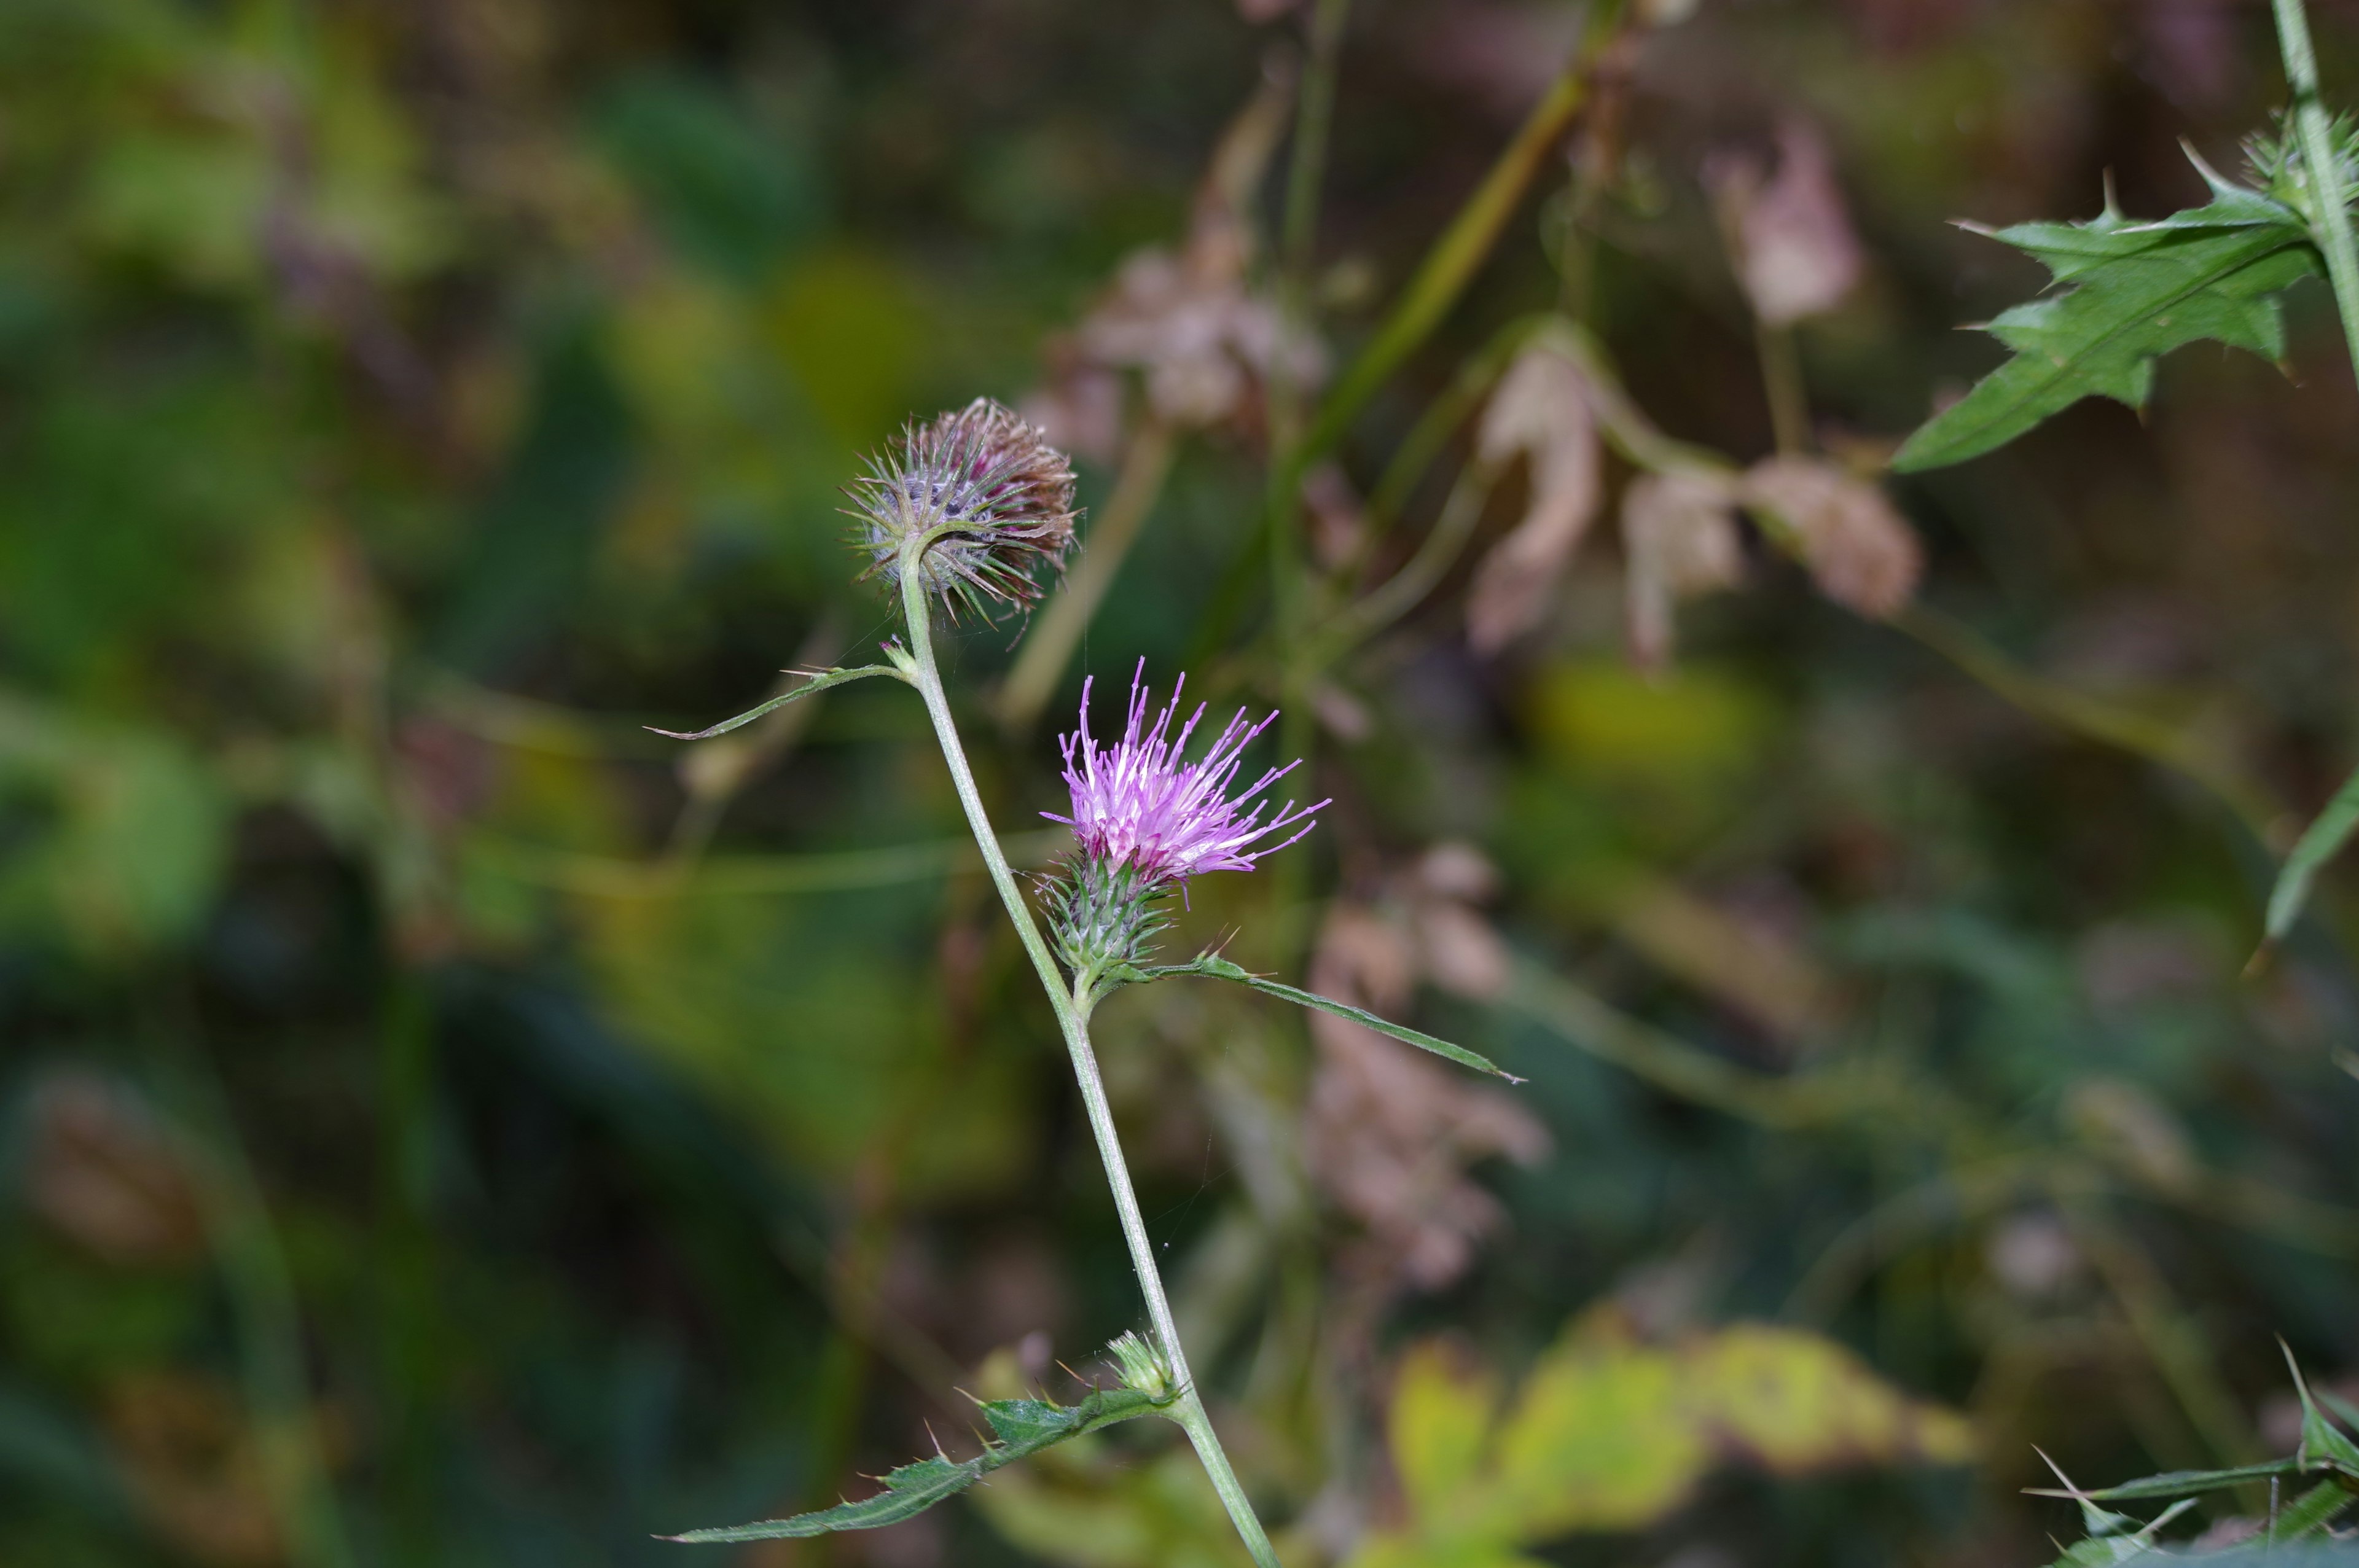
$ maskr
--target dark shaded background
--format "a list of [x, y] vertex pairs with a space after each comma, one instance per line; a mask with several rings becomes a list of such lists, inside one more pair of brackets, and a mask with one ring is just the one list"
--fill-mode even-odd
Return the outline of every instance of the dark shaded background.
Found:
[[[1040, 386], [1125, 255], [1182, 242], [1203, 165], [1259, 83], [1293, 79], [1305, 17], [1250, 21], [1223, 0], [752, 5], [641, 0], [5, 0], [0, 49], [0, 1562], [30, 1565], [674, 1563], [649, 1533], [822, 1502], [947, 1434], [990, 1353], [1053, 1385], [1137, 1314], [1118, 1235], [1047, 1011], [958, 839], [956, 803], [907, 693], [856, 686], [690, 760], [638, 726], [704, 724], [756, 700], [788, 663], [858, 661], [892, 622], [844, 546], [837, 489], [906, 417]], [[1765, 549], [1744, 589], [1690, 611], [1676, 676], [1627, 665], [1610, 531], [1586, 551], [1543, 632], [1487, 660], [1467, 652], [1460, 574], [1319, 693], [1314, 791], [1338, 802], [1283, 871], [1200, 886], [1182, 932], [1289, 975], [1323, 964], [1531, 1078], [1508, 1107], [1451, 1078], [1388, 1087], [1261, 1005], [1168, 986], [1108, 1006], [1104, 1048], [1148, 1209], [1249, 1476], [1329, 1552], [1398, 1507], [1377, 1434], [1395, 1348], [1437, 1331], [1510, 1368], [1609, 1295], [1649, 1335], [1751, 1317], [1816, 1326], [1979, 1425], [1981, 1465], [1715, 1480], [1661, 1524], [1549, 1546], [1548, 1562], [1734, 1564], [2043, 1562], [2070, 1515], [2028, 1498], [2038, 1442], [2084, 1482], [2288, 1448], [2277, 1334], [2326, 1380], [2359, 1359], [2350, 880], [2333, 875], [2289, 949], [2244, 980], [2275, 852], [2352, 762], [2359, 617], [2359, 406], [2322, 287], [2296, 291], [2288, 372], [2207, 347], [2168, 362], [2150, 415], [2085, 405], [2009, 450], [1894, 490], [1930, 551], [1924, 598], [2017, 661], [2013, 687], [1826, 602]], [[1824, 443], [1891, 441], [1996, 356], [1954, 330], [2036, 289], [2036, 267], [1944, 221], [2090, 216], [2108, 169], [2133, 214], [2200, 201], [2180, 135], [2226, 168], [2283, 91], [2265, 5], [2221, 0], [1712, 0], [1635, 49], [1623, 172], [1599, 208], [1592, 320], [1658, 424], [1747, 462], [1770, 445], [1753, 341], [1698, 173], [1799, 114], [1825, 133], [1871, 261], [1865, 283], [1799, 340]], [[1345, 360], [1573, 45], [1573, 8], [1366, 0], [1351, 13], [1311, 290], [1328, 364]], [[1194, 654], [1206, 697], [1268, 704], [1255, 595], [1210, 618], [1266, 483], [1260, 389], [1179, 438], [1172, 475], [1049, 713], [1142, 656], [1160, 687]], [[1465, 973], [1507, 948], [1767, 1084], [1839, 1063], [1886, 1072], [1906, 1112], [1751, 1113], [1609, 1064]], [[1565, 167], [1553, 159], [1468, 296], [1344, 444], [1343, 492], [1366, 493], [1410, 421], [1497, 324], [1553, 301]], [[1077, 1513], [1054, 1557], [963, 1502], [908, 1529], [745, 1563], [1213, 1563], [1116, 1480], [1095, 1495], [1150, 1543]], [[954, 636], [947, 654], [1005, 829], [1059, 802], [1049, 735], [1002, 730], [984, 708], [1020, 628]], [[2359, 85], [2359, 11], [2317, 6], [2329, 91]], [[1102, 508], [1114, 469], [1085, 450], [1082, 499]], [[1275, 225], [1286, 151], [1245, 212]], [[1441, 504], [1440, 478], [1409, 498], [1412, 535]]]

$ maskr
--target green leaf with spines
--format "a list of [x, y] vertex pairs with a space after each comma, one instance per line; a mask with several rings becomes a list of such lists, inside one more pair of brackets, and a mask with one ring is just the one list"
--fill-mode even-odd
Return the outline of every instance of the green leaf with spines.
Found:
[[2304, 1470], [2330, 1467], [2348, 1477], [2359, 1480], [2359, 1447], [2321, 1411], [2289, 1347], [2280, 1341], [2280, 1346], [2293, 1378], [2303, 1413], [2301, 1438], [2296, 1455], [2297, 1462]]
[[712, 739], [753, 722], [777, 708], [833, 687], [881, 675], [907, 680], [901, 670], [889, 664], [849, 668], [834, 667], [821, 671], [790, 671], [786, 673], [806, 675], [805, 683], [747, 711], [706, 729], [693, 732], [678, 732], [647, 726], [651, 732], [676, 740], [692, 741]]
[[2175, 349], [2210, 339], [2280, 361], [2284, 352], [2279, 293], [2322, 268], [2318, 248], [2303, 215], [2282, 200], [2223, 178], [2196, 160], [2214, 195], [2211, 203], [2154, 222], [2131, 222], [2108, 200], [2104, 213], [2086, 223], [2030, 222], [1988, 233], [2046, 264], [2061, 292], [2008, 309], [1987, 328], [2017, 354], [1914, 433], [1893, 460], [1898, 471], [1922, 470], [1961, 461], [2003, 446], [2083, 397], [2103, 395], [2141, 410], [2150, 396], [2156, 359]]
[[2297, 1460], [2291, 1458], [2220, 1470], [2169, 1472], [2099, 1490], [2075, 1491], [2058, 1488], [2028, 1488], [2032, 1496], [2073, 1498], [2084, 1502], [2146, 1500], [2175, 1498], [2232, 1488], [2249, 1483], [2298, 1474], [2301, 1467]]
[[1277, 982], [1252, 973], [1216, 954], [1207, 953], [1184, 965], [1141, 968], [1128, 967], [1110, 973], [1109, 979], [1139, 983], [1176, 976], [1200, 976], [1230, 980], [1303, 1007], [1330, 1013], [1473, 1069], [1518, 1084], [1526, 1080], [1507, 1073], [1486, 1058], [1465, 1048], [1391, 1022], [1364, 1010]]
[[2270, 1544], [2327, 1537], [2331, 1526], [2356, 1499], [2350, 1482], [2339, 1474], [2305, 1491], [2277, 1513], [2267, 1538]]
[[953, 1462], [942, 1454], [901, 1466], [880, 1477], [884, 1489], [871, 1498], [802, 1515], [730, 1527], [699, 1530], [658, 1539], [690, 1544], [711, 1544], [812, 1537], [834, 1532], [875, 1529], [907, 1519], [961, 1492], [988, 1473], [1060, 1444], [1125, 1421], [1163, 1411], [1178, 1399], [1177, 1390], [1158, 1398], [1125, 1387], [1095, 1390], [1072, 1407], [1035, 1400], [979, 1401], [980, 1409], [997, 1438], [973, 1459]]

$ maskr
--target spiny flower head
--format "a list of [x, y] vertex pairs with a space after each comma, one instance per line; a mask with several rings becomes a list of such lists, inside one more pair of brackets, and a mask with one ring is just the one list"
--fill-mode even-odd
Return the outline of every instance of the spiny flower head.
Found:
[[[1091, 682], [1085, 680], [1079, 729], [1060, 741], [1072, 815], [1042, 814], [1073, 828], [1082, 860], [1110, 871], [1127, 871], [1147, 886], [1158, 891], [1208, 871], [1251, 871], [1258, 859], [1290, 845], [1316, 826], [1312, 816], [1327, 801], [1299, 808], [1289, 800], [1265, 822], [1267, 800], [1254, 800], [1298, 763], [1268, 770], [1248, 787], [1231, 795], [1245, 748], [1276, 719], [1275, 713], [1249, 725], [1242, 709], [1231, 719], [1201, 759], [1189, 763], [1183, 755], [1205, 708], [1201, 704], [1172, 735], [1185, 679], [1176, 682], [1172, 700], [1147, 724], [1142, 659], [1134, 677], [1125, 731], [1119, 742], [1101, 747], [1088, 728]], [[1290, 827], [1297, 830], [1279, 843], [1255, 848]]]
[[947, 525], [951, 530], [926, 549], [919, 566], [927, 592], [987, 617], [994, 607], [1029, 604], [1041, 592], [1033, 572], [1043, 560], [1060, 568], [1073, 538], [1075, 479], [1068, 457], [1048, 443], [1043, 433], [995, 401], [980, 397], [964, 408], [906, 428], [888, 451], [869, 459], [870, 470], [850, 493], [858, 505], [854, 543], [874, 557], [869, 572], [898, 587], [905, 542]]

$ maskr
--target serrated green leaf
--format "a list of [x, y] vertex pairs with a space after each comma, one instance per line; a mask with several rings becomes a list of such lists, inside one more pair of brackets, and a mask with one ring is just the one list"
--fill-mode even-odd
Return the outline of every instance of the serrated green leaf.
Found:
[[2343, 1476], [2334, 1476], [2306, 1491], [2277, 1513], [2267, 1534], [2268, 1542], [2277, 1543], [2325, 1537], [2332, 1521], [2357, 1500]]
[[2027, 222], [1993, 234], [2046, 264], [2064, 292], [2008, 309], [1988, 326], [2017, 355], [1914, 434], [1893, 460], [1895, 470], [1921, 471], [1991, 451], [2087, 395], [2104, 395], [2142, 409], [2151, 391], [2155, 360], [2170, 351], [2208, 338], [2276, 359], [2283, 357], [2283, 331], [2277, 295], [2321, 266], [2308, 227], [2290, 208], [2256, 192], [2216, 181], [2213, 203], [2152, 223], [2129, 223], [2112, 211], [2088, 223]]
[[899, 670], [888, 664], [850, 668], [832, 668], [810, 675], [805, 683], [745, 712], [704, 730], [693, 732], [677, 732], [648, 726], [652, 732], [679, 741], [700, 741], [714, 738], [751, 723], [779, 708], [831, 687], [879, 675], [903, 678]]
[[1158, 1412], [1173, 1402], [1176, 1393], [1158, 1400], [1131, 1389], [1096, 1390], [1074, 1406], [1065, 1407], [1043, 1400], [980, 1401], [980, 1409], [1000, 1441], [986, 1444], [982, 1454], [964, 1462], [936, 1456], [897, 1468], [881, 1478], [884, 1490], [868, 1498], [807, 1514], [732, 1527], [699, 1530], [660, 1539], [694, 1545], [813, 1537], [841, 1531], [875, 1529], [907, 1519], [961, 1492], [988, 1473], [1047, 1448], [1124, 1421]]
[[2300, 915], [2318, 871], [2343, 848], [2359, 826], [2359, 771], [2354, 771], [2315, 820], [2305, 830], [2286, 860], [2273, 888], [2267, 909], [2267, 934], [2271, 941], [2281, 939]]
[[2173, 1498], [2231, 1488], [2247, 1483], [2298, 1473], [2300, 1465], [2291, 1458], [2221, 1470], [2168, 1472], [2104, 1489], [2076, 1492], [2055, 1488], [2028, 1488], [2030, 1496], [2073, 1498], [2090, 1501], [2122, 1501]]
[[1256, 975], [1215, 954], [1205, 954], [1185, 965], [1128, 969], [1113, 978], [1137, 980], [1149, 980], [1176, 976], [1191, 975], [1226, 979], [1299, 1005], [1343, 1018], [1411, 1045], [1513, 1083], [1525, 1082], [1483, 1056], [1462, 1047], [1391, 1022], [1371, 1012]]

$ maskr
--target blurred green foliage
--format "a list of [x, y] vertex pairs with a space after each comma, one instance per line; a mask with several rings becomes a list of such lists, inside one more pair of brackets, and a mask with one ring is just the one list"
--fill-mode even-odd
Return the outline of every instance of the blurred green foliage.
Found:
[[[1468, 648], [1468, 568], [1306, 676], [1264, 572], [1276, 302], [1299, 297], [1330, 376], [1349, 361], [1577, 40], [1577, 6], [1364, 0], [1351, 7], [1320, 228], [1298, 275], [1277, 243], [1288, 160], [1199, 187], [1234, 116], [1303, 74], [1303, 12], [1221, 0], [746, 5], [728, 0], [0, 0], [0, 1562], [66, 1568], [676, 1562], [654, 1533], [825, 1505], [934, 1444], [966, 1456], [977, 1394], [1071, 1397], [1136, 1302], [1050, 1020], [959, 839], [957, 806], [909, 694], [864, 682], [690, 750], [660, 739], [758, 702], [788, 665], [864, 661], [893, 622], [844, 546], [838, 488], [900, 423], [982, 395], [1061, 399], [1090, 507], [1106, 513], [1126, 450], [1082, 439], [1092, 385], [1128, 433], [1164, 420], [1177, 454], [1048, 711], [1145, 659], [1161, 690], [1192, 647], [1207, 700], [1282, 706], [1321, 830], [1256, 878], [1207, 879], [1175, 938], [1464, 1042], [1531, 1082], [1496, 1092], [1260, 1000], [1168, 984], [1107, 1005], [1107, 1069], [1200, 1374], [1291, 1563], [1440, 1562], [1432, 1476], [1495, 1473], [1490, 1411], [1541, 1409], [1572, 1375], [1667, 1380], [1695, 1347], [1765, 1336], [1874, 1405], [1962, 1411], [1975, 1443], [1856, 1441], [1784, 1465], [1665, 1395], [1600, 1396], [1530, 1463], [1551, 1498], [1478, 1532], [1466, 1561], [1772, 1564], [2039, 1561], [2072, 1510], [2035, 1498], [2037, 1441], [2081, 1479], [2241, 1463], [2290, 1447], [2276, 1333], [2334, 1390], [2359, 1367], [2359, 1108], [2347, 868], [2250, 979], [2273, 860], [2350, 768], [2359, 665], [2359, 402], [2319, 288], [2288, 296], [2288, 379], [2256, 359], [2165, 361], [2146, 421], [2090, 403], [1992, 457], [1892, 489], [1930, 559], [1917, 611], [1878, 622], [1816, 595], [1759, 517], [1741, 523], [1745, 585], [1687, 605], [1674, 668], [1624, 656], [1624, 542], [1601, 517], [1531, 625], [1492, 658]], [[1572, 299], [1652, 424], [1742, 466], [1772, 450], [1771, 409], [1705, 170], [1799, 116], [1822, 130], [1865, 260], [1856, 286], [1793, 336], [1815, 446], [1863, 472], [1995, 356], [1955, 327], [2027, 296], [2038, 269], [1940, 222], [2082, 218], [2106, 168], [2133, 215], [2200, 201], [2178, 135], [2223, 162], [2279, 92], [2265, 16], [2233, 4], [2072, 7], [2027, 0], [1714, 0], [1633, 40], [1613, 101], [1549, 158], [1458, 306], [1353, 424], [1293, 566], [1322, 612], [1432, 538], [1479, 441], [1471, 408], [1381, 535], [1364, 507], [1419, 417], [1502, 324]], [[1142, 1423], [1049, 1454], [921, 1521], [745, 1563], [1226, 1563], [1234, 1550], [1193, 1463]], [[962, 631], [944, 653], [1001, 827], [1035, 867], [1058, 789], [1049, 723], [1005, 722], [993, 696], [1032, 623]], [[1538, 480], [1518, 458], [1477, 508], [1467, 562], [1510, 535]], [[1127, 360], [1152, 245], [1189, 281]], [[1632, 1463], [1668, 1467], [1584, 1514], [1582, 1456]], [[2318, 5], [2329, 91], [2359, 82], [2353, 17]], [[1558, 1338], [1568, 1321], [1622, 1323], [1612, 1355]], [[2190, 1526], [2264, 1506], [2224, 1491]]]

